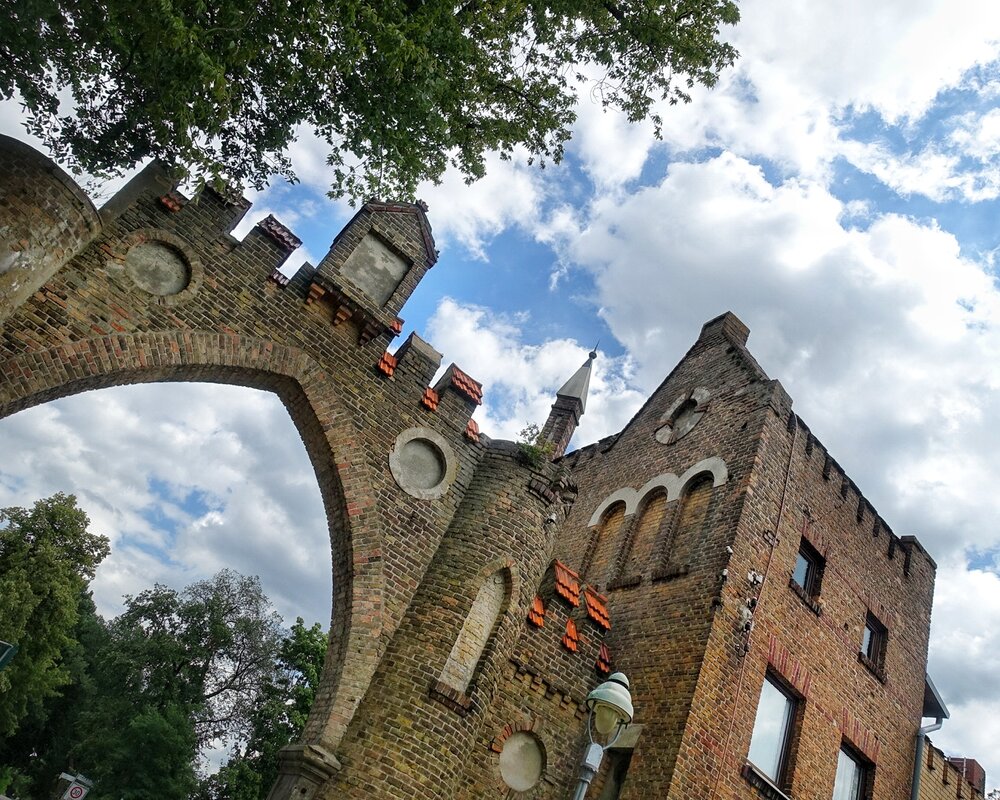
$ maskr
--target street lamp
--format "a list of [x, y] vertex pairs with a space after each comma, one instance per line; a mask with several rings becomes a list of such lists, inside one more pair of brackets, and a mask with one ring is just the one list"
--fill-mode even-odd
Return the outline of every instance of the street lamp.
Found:
[[[573, 800], [584, 800], [589, 786], [599, 770], [605, 750], [611, 747], [618, 739], [625, 727], [633, 719], [633, 708], [628, 679], [623, 673], [617, 672], [609, 676], [607, 680], [591, 691], [586, 700], [588, 712], [588, 735], [589, 743], [581, 766], [579, 780]], [[611, 737], [602, 745], [594, 740], [594, 729], [603, 737]]]

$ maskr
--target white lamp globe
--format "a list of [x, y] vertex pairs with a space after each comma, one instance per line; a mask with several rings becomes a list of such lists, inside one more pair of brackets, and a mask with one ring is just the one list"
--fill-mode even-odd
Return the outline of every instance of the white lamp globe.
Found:
[[592, 713], [594, 726], [600, 734], [607, 735], [613, 732], [618, 725], [628, 724], [633, 718], [633, 707], [627, 678], [623, 673], [617, 672], [589, 693], [586, 702], [587, 709]]

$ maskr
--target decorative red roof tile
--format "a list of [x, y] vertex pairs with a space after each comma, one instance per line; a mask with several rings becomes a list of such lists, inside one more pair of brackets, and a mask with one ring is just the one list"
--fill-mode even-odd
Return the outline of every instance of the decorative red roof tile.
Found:
[[545, 608], [544, 603], [541, 597], [536, 595], [529, 610], [527, 618], [529, 622], [537, 627], [544, 627], [544, 622]]
[[607, 598], [599, 594], [591, 586], [585, 586], [584, 591], [585, 604], [588, 616], [600, 626], [610, 631], [611, 626], [610, 617], [607, 608]]
[[469, 439], [475, 442], [479, 442], [480, 430], [478, 425], [474, 420], [470, 419], [465, 430], [464, 435]]
[[451, 384], [470, 399], [478, 404], [482, 404], [482, 384], [473, 379], [456, 366], [452, 365]]
[[269, 279], [281, 287], [285, 286], [290, 282], [290, 277], [282, 273], [277, 268], [270, 274]]
[[382, 354], [377, 366], [379, 370], [387, 376], [391, 377], [393, 374], [398, 362], [396, 357], [387, 351]]
[[606, 643], [601, 642], [600, 648], [595, 667], [597, 672], [602, 675], [606, 676], [611, 673], [612, 663], [611, 653]]
[[303, 242], [272, 215], [270, 215], [256, 224], [265, 234], [288, 250], [290, 251], [299, 247]]
[[562, 645], [572, 652], [577, 652], [579, 641], [579, 635], [575, 623], [571, 618], [567, 620], [565, 635], [562, 638]]
[[572, 606], [579, 607], [579, 598], [580, 588], [578, 574], [558, 560], [554, 562], [555, 572], [556, 588], [557, 593]]
[[397, 335], [401, 332], [404, 324], [404, 320], [402, 318], [396, 317], [392, 322], [390, 327], [393, 333]]
[[172, 191], [160, 197], [159, 200], [160, 204], [168, 210], [175, 213], [181, 210], [184, 205], [184, 199], [177, 191]]
[[440, 399], [438, 394], [432, 387], [427, 387], [421, 399], [421, 403], [428, 409], [432, 411], [437, 409]]

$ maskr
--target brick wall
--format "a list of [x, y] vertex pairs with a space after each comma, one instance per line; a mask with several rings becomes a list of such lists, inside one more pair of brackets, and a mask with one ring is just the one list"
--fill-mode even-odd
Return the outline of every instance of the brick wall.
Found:
[[[712, 791], [698, 796], [754, 797], [760, 794], [739, 773], [748, 750], [764, 674], [771, 671], [800, 698], [793, 736], [790, 768], [781, 787], [797, 800], [831, 797], [839, 749], [845, 745], [869, 762], [874, 772], [873, 797], [906, 797], [912, 776], [913, 745], [922, 707], [929, 625], [935, 566], [916, 542], [898, 539], [799, 419], [791, 415], [788, 396], [776, 384], [760, 432], [755, 468], [733, 546], [727, 583], [706, 651], [706, 668], [700, 677], [678, 765], [692, 783], [672, 785], [670, 795], [708, 781]], [[804, 535], [826, 559], [819, 596], [805, 599], [789, 582]], [[859, 659], [864, 623], [871, 611], [889, 628], [884, 670], [873, 670]], [[746, 597], [757, 598], [753, 633], [741, 637], [739, 610]], [[751, 569], [763, 575], [763, 586], [755, 587], [746, 578]]]
[[0, 326], [12, 310], [39, 288], [64, 262], [77, 253], [100, 231], [101, 225], [97, 211], [82, 190], [56, 165], [29, 146], [9, 137], [0, 135], [0, 173], [3, 177], [3, 186], [0, 192]]
[[982, 789], [963, 775], [963, 771], [948, 760], [942, 751], [935, 747], [929, 738], [925, 737], [919, 796], [919, 800], [955, 800], [960, 797], [969, 800], [982, 800], [983, 796]]
[[[467, 420], [478, 402], [474, 382], [450, 380], [437, 387], [435, 404], [423, 402], [439, 360], [428, 346], [401, 347], [391, 371], [378, 368], [394, 331], [394, 321], [373, 329], [369, 322], [386, 318], [385, 309], [364, 309], [364, 298], [354, 298], [361, 312], [342, 319], [334, 302], [310, 295], [314, 270], [308, 265], [289, 282], [274, 274], [298, 241], [275, 220], [256, 226], [241, 243], [228, 233], [250, 208], [245, 200], [207, 190], [194, 202], [164, 188], [164, 174], [154, 164], [109, 204], [104, 222], [77, 256], [60, 250], [67, 263], [23, 301], [7, 295], [0, 302], [6, 320], [0, 333], [0, 416], [78, 391], [144, 381], [197, 380], [239, 384], [274, 391], [287, 406], [313, 463], [329, 519], [334, 591], [330, 651], [305, 740], [334, 752], [462, 498], [485, 448], [476, 435], [467, 435]], [[397, 435], [414, 427], [435, 431], [449, 448], [454, 469], [452, 486], [436, 502], [419, 502], [401, 490], [388, 466]], [[163, 297], [142, 290], [128, 275], [125, 264], [130, 247], [157, 241], [177, 252], [191, 269], [192, 284], [179, 294]], [[435, 257], [421, 209], [393, 206], [384, 234], [412, 237], [397, 244], [421, 275]], [[417, 279], [408, 277], [393, 296], [400, 304]], [[384, 212], [367, 208], [366, 225]], [[44, 247], [49, 232], [43, 227], [38, 235]], [[408, 214], [419, 223], [400, 222]]]
[[[551, 467], [534, 476], [521, 465], [516, 445], [498, 442], [491, 444], [397, 631], [338, 753], [345, 767], [326, 788], [326, 797], [454, 797], [476, 741], [482, 735], [495, 736], [488, 712], [507, 679], [513, 649], [551, 552], [553, 526], [545, 522], [552, 501], [537, 491], [538, 480], [547, 486], [552, 477]], [[473, 621], [489, 616], [492, 636], [478, 658], [469, 651], [470, 683], [461, 687], [467, 674], [452, 674], [448, 667], [456, 642], [460, 641], [471, 613]], [[494, 605], [479, 599], [497, 597], [489, 583], [498, 572], [504, 577], [502, 614], [497, 618]], [[473, 610], [482, 601], [482, 611]]]

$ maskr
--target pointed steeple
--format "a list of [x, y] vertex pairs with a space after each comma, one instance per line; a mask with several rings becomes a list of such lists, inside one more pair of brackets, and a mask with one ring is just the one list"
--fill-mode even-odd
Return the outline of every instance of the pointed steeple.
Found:
[[574, 433], [585, 410], [593, 362], [597, 355], [596, 350], [589, 353], [589, 358], [557, 392], [556, 402], [552, 405], [550, 413], [539, 437], [540, 441], [552, 445], [552, 459], [559, 458], [563, 455]]

